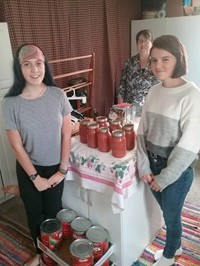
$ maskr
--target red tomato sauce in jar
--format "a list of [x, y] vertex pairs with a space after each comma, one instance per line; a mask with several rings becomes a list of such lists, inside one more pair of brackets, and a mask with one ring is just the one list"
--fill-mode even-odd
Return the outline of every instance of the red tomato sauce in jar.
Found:
[[135, 145], [135, 138], [134, 125], [132, 124], [127, 124], [123, 126], [123, 130], [125, 131], [126, 143], [126, 148], [127, 150], [131, 150], [134, 149]]
[[87, 143], [88, 147], [93, 148], [97, 148], [98, 146], [97, 134], [99, 127], [98, 123], [96, 122], [90, 122], [92, 123], [88, 123], [87, 126]]
[[109, 131], [109, 128], [107, 127], [103, 127], [99, 128], [97, 137], [98, 139], [98, 150], [102, 152], [109, 152], [111, 148], [111, 135]]
[[84, 119], [80, 121], [79, 132], [80, 138], [80, 142], [83, 143], [87, 143], [87, 124], [91, 122], [91, 120], [89, 119]]
[[125, 131], [123, 130], [114, 130], [113, 132], [112, 130], [111, 146], [112, 154], [114, 157], [121, 158], [125, 156], [126, 154], [126, 144]]
[[113, 130], [120, 129], [122, 128], [121, 123], [121, 121], [117, 119], [113, 120], [110, 122], [110, 123], [109, 127], [111, 134]]
[[96, 116], [96, 121], [99, 125], [99, 127], [107, 127], [109, 125], [107, 120], [108, 120], [106, 116], [98, 116], [97, 118]]

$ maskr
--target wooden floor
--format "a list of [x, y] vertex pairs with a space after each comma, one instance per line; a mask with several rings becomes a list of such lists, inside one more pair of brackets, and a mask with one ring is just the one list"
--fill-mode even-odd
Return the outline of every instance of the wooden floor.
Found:
[[11, 219], [12, 219], [19, 222], [21, 224], [25, 226], [28, 226], [27, 223], [26, 215], [23, 202], [22, 201], [20, 197], [13, 197], [8, 200], [0, 204], [0, 216], [4, 214]]

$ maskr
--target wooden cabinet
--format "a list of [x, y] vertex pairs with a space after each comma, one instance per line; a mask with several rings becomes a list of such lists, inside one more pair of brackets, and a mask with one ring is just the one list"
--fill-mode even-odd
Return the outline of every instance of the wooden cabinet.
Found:
[[[87, 116], [92, 117], [92, 108], [91, 99], [93, 90], [94, 80], [95, 55], [95, 54], [93, 53], [88, 55], [62, 59], [58, 60], [54, 60], [48, 61], [52, 67], [53, 75], [55, 80], [60, 88], [64, 90], [67, 94], [69, 101], [76, 101], [76, 106], [77, 107], [73, 108]], [[79, 82], [75, 83], [77, 84], [70, 85], [70, 81], [74, 80]], [[85, 92], [85, 95], [80, 93], [81, 90]], [[69, 96], [70, 92], [72, 95]]]

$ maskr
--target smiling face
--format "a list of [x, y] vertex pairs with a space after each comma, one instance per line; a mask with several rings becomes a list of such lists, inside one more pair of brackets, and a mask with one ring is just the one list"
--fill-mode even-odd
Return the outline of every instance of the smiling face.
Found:
[[31, 58], [33, 59], [28, 59], [28, 60], [23, 62], [21, 65], [21, 67], [22, 73], [26, 81], [26, 84], [29, 85], [40, 85], [42, 82], [44, 78], [45, 72], [45, 68], [44, 61], [40, 59], [36, 58]]
[[44, 56], [42, 52], [37, 46], [33, 45], [24, 45], [19, 52], [19, 60], [21, 67], [22, 73], [26, 81], [26, 84], [33, 85], [37, 85], [41, 84], [44, 78], [45, 72], [45, 66], [44, 62], [45, 60]]
[[176, 57], [169, 52], [165, 50], [156, 48], [153, 48], [151, 51], [151, 68], [153, 73], [157, 79], [163, 81], [172, 78], [173, 74], [177, 61]]

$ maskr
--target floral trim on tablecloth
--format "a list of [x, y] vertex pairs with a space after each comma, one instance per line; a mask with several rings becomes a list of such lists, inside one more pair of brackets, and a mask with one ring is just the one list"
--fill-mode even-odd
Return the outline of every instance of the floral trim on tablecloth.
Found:
[[112, 163], [112, 166], [110, 168], [111, 173], [115, 175], [116, 179], [119, 179], [121, 182], [123, 178], [127, 175], [128, 175], [129, 171], [129, 166], [127, 161], [123, 161], [125, 162], [119, 162], [115, 163], [117, 162]]
[[[78, 169], [79, 167], [79, 170], [82, 166], [92, 170], [100, 174], [103, 172], [105, 173], [106, 169], [106, 165], [102, 162], [101, 161], [99, 157], [95, 157], [94, 155], [91, 155], [87, 157], [83, 157], [83, 156], [79, 154], [75, 154], [75, 153], [71, 151], [70, 155], [70, 159], [71, 163], [75, 164]], [[119, 162], [114, 162], [110, 164], [112, 165], [108, 168], [107, 169], [108, 174], [111, 173], [111, 175], [121, 182], [126, 176], [128, 176], [130, 168], [129, 163], [128, 161], [117, 161]]]
[[94, 157], [96, 156], [91, 155], [85, 158], [82, 156], [78, 154], [74, 154], [72, 151], [70, 154], [70, 161], [75, 164], [79, 169], [82, 166], [87, 166], [85, 167], [90, 168], [94, 170], [94, 171], [99, 173], [99, 174], [106, 170], [106, 166], [102, 163], [98, 163], [100, 162], [100, 158]]

